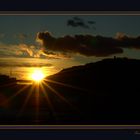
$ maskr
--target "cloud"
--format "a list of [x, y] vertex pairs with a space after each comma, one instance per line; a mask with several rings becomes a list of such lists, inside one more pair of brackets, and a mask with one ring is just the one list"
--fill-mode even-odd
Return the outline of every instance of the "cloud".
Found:
[[63, 52], [64, 53], [60, 52], [55, 52], [44, 50], [42, 51], [44, 52], [42, 52], [44, 56], [46, 56], [50, 58], [57, 59], [70, 59], [71, 57], [72, 56], [68, 54]]
[[112, 55], [119, 54], [123, 53], [124, 48], [133, 49], [140, 49], [140, 36], [136, 37], [129, 36], [125, 34], [120, 32], [116, 33], [116, 35], [114, 38], [112, 37], [99, 36], [87, 35], [76, 35], [72, 36], [68, 35], [61, 37], [56, 38], [51, 33], [47, 31], [48, 32], [41, 32], [37, 33], [37, 36], [36, 41], [40, 43], [37, 45], [18, 44], [5, 44], [0, 42], [0, 56], [6, 56], [27, 57], [45, 58], [56, 59], [68, 59], [72, 58], [73, 55], [82, 55], [88, 57], [93, 56], [100, 57], [104, 57]]
[[92, 25], [95, 24], [95, 21], [86, 21], [78, 17], [73, 17], [73, 18], [68, 20], [67, 22], [67, 26], [76, 27], [81, 27], [87, 29], [94, 28], [94, 29], [96, 28]]
[[0, 43], [0, 56], [12, 56], [27, 57], [40, 57], [41, 53], [39, 52], [40, 48], [36, 48], [38, 47], [32, 45], [30, 46], [31, 45], [21, 44], [5, 44], [1, 42]]
[[121, 40], [126, 37], [128, 36], [126, 34], [121, 32], [117, 32], [115, 38], [119, 40]]
[[80, 54], [86, 56], [90, 56], [103, 57], [115, 54], [122, 53], [124, 48], [139, 49], [140, 49], [140, 37], [130, 37], [122, 33], [117, 33], [116, 38], [99, 36], [87, 35], [80, 35], [70, 36], [68, 35], [63, 37], [55, 38], [51, 33], [47, 32], [41, 32], [37, 34], [37, 40], [39, 40], [46, 49], [48, 51], [59, 52], [69, 54]]
[[19, 46], [18, 45], [10, 44], [5, 44], [1, 42], [0, 43], [0, 56], [14, 56], [19, 55], [19, 51], [18, 53], [19, 49]]
[[[37, 37], [36, 40], [39, 44], [43, 45], [41, 47], [40, 53], [41, 51], [41, 54], [45, 56], [50, 58], [61, 59], [67, 59], [71, 58], [71, 56], [65, 52], [61, 52], [61, 53], [56, 51], [55, 53], [51, 48], [50, 50], [43, 46], [46, 46], [41, 44], [45, 44], [44, 43], [44, 39], [47, 39], [47, 41], [51, 42], [55, 42], [55, 38], [53, 38], [51, 33], [49, 32], [45, 32], [45, 34], [43, 33], [37, 33]], [[39, 38], [44, 38], [43, 40]]]
[[57, 59], [61, 59], [61, 58], [65, 59], [69, 59], [70, 57], [71, 56], [64, 53], [56, 53], [51, 51], [47, 51], [46, 48], [45, 48], [42, 46], [33, 45], [21, 44], [5, 44], [1, 42], [0, 43], [0, 56], [3, 57], [3, 56], [6, 57], [14, 56], [15, 57], [25, 57], [40, 58]]
[[140, 36], [135, 37], [129, 36], [123, 33], [117, 33], [116, 38], [119, 42], [119, 45], [123, 48], [136, 49], [140, 49]]
[[124, 51], [119, 47], [116, 47], [116, 40], [112, 38], [107, 38], [99, 36], [85, 35], [81, 35], [69, 36], [69, 35], [62, 37], [56, 38], [52, 36], [53, 35], [48, 32], [41, 32], [37, 34], [37, 40], [41, 39], [42, 45], [46, 47], [46, 50], [51, 51], [64, 53], [79, 54], [87, 56], [107, 56], [112, 54], [121, 53]]

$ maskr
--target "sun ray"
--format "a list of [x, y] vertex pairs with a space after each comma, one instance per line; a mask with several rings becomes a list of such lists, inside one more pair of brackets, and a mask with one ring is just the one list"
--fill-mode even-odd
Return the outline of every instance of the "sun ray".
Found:
[[13, 88], [13, 84], [15, 88], [17, 85], [18, 84], [12, 83], [8, 83], [6, 84], [0, 85], [0, 88], [3, 87], [1, 88], [6, 87], [12, 86]]
[[49, 114], [50, 112], [50, 117], [54, 117], [52, 118], [57, 119], [54, 108], [50, 100], [48, 95], [45, 91], [44, 85], [43, 87], [44, 81], [41, 85], [41, 89], [44, 96], [49, 106], [50, 110]]
[[[41, 107], [40, 102], [42, 99], [43, 98], [45, 99], [48, 106], [48, 109], [46, 108], [47, 109], [49, 113], [49, 117], [56, 120], [56, 119], [58, 120], [57, 116], [51, 101], [49, 97], [48, 93], [46, 93], [46, 89], [44, 88], [47, 88], [64, 102], [69, 105], [72, 109], [78, 112], [80, 112], [78, 108], [72, 103], [68, 100], [55, 89], [54, 88], [54, 87], [49, 84], [53, 83], [51, 84], [56, 84], [62, 86], [79, 90], [86, 90], [81, 88], [67, 84], [61, 82], [55, 81], [45, 78], [45, 76], [41, 70], [39, 70], [35, 71], [30, 75], [33, 82], [32, 85], [25, 85], [20, 87], [23, 87], [19, 90], [12, 96], [8, 98], [8, 101], [11, 100], [17, 96], [22, 93], [24, 93], [23, 91], [27, 89], [29, 86], [29, 90], [27, 91], [27, 95], [25, 96], [25, 100], [24, 100], [20, 110], [17, 116], [19, 118], [23, 113], [28, 102], [31, 97], [32, 94], [34, 98], [35, 107], [34, 105], [35, 113], [35, 122], [38, 123], [39, 123], [40, 119], [40, 111]], [[44, 96], [40, 95], [43, 94]]]
[[31, 86], [29, 91], [23, 104], [17, 116], [18, 117], [20, 117], [22, 114], [31, 96], [34, 88], [36, 87], [32, 86]]
[[35, 91], [34, 95], [35, 93], [35, 102], [36, 106], [35, 117], [35, 121], [38, 122], [39, 120], [39, 84], [36, 84], [35, 88], [34, 92]]
[[26, 85], [24, 86], [14, 94], [8, 98], [5, 102], [6, 103], [10, 101], [17, 96], [23, 92], [21, 91], [23, 91], [29, 87], [29, 85]]
[[79, 109], [77, 108], [73, 105], [67, 100], [66, 99], [65, 97], [64, 97], [57, 91], [53, 88], [47, 83], [48, 84], [45, 83], [46, 86], [54, 93], [62, 100], [69, 105], [75, 110], [79, 112]]
[[56, 84], [67, 87], [79, 90], [88, 92], [88, 90], [86, 90], [86, 89], [74, 86], [73, 85], [65, 84], [61, 82], [56, 81], [48, 79], [45, 79], [44, 81]]

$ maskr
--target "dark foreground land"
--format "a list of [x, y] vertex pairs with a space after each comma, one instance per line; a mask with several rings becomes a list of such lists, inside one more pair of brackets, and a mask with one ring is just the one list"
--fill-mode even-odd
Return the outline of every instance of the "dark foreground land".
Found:
[[129, 59], [125, 58], [116, 58], [112, 59], [107, 59], [94, 63], [87, 64], [83, 66], [76, 66], [71, 68], [65, 69], [58, 73], [54, 75], [47, 77], [42, 86], [38, 84], [28, 85], [19, 85], [16, 83], [16, 79], [11, 79], [5, 76], [0, 75], [0, 124], [60, 124], [58, 125], [65, 124], [107, 124], [140, 124], [140, 83], [139, 85], [140, 77], [140, 60]]

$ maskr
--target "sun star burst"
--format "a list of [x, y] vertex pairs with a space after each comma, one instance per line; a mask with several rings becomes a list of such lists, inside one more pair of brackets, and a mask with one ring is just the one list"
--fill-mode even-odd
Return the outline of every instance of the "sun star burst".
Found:
[[36, 82], [41, 82], [45, 77], [45, 75], [42, 70], [38, 69], [36, 69], [36, 71], [35, 69], [31, 75], [31, 79]]

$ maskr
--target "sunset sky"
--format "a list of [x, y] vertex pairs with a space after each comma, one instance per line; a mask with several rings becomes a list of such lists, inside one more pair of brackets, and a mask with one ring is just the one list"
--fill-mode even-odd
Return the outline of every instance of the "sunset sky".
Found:
[[[100, 60], [104, 58], [116, 56], [133, 58], [140, 59], [140, 42], [139, 38], [140, 34], [140, 16], [118, 15], [58, 15], [27, 15], [0, 15], [0, 66], [1, 68], [0, 73], [9, 74], [11, 69], [17, 70], [15, 76], [19, 78], [21, 73], [21, 67], [23, 73], [23, 68], [40, 67], [45, 67], [51, 71], [48, 75], [55, 73], [61, 70], [61, 69], [90, 62], [94, 62]], [[126, 41], [120, 43], [120, 40], [124, 40], [124, 39], [128, 40]], [[118, 42], [121, 46], [118, 47]], [[105, 39], [105, 44], [103, 45], [104, 41]], [[111, 46], [113, 41], [113, 47]]]
[[[115, 37], [118, 32], [123, 33], [129, 36], [136, 37], [140, 35], [139, 30], [140, 20], [140, 16], [116, 15], [106, 16], [108, 15], [87, 15], [83, 16], [75, 15], [69, 16], [71, 15], [51, 15], [25, 16], [19, 15], [15, 16], [7, 15], [5, 16], [0, 16], [0, 44], [7, 45], [16, 45], [23, 44], [23, 43], [27, 45], [39, 45], [36, 41], [37, 33], [40, 32], [45, 32], [47, 31], [51, 33], [55, 38], [60, 37], [68, 35], [74, 36], [75, 35], [84, 35], [88, 34], [96, 36], [96, 35], [100, 35], [106, 37]], [[73, 19], [73, 17], [80, 17], [86, 25], [88, 21], [95, 21], [94, 26], [96, 28], [83, 28], [79, 26], [75, 27], [69, 26], [67, 24], [68, 20]], [[0, 52], [1, 55], [3, 53], [1, 52]]]

